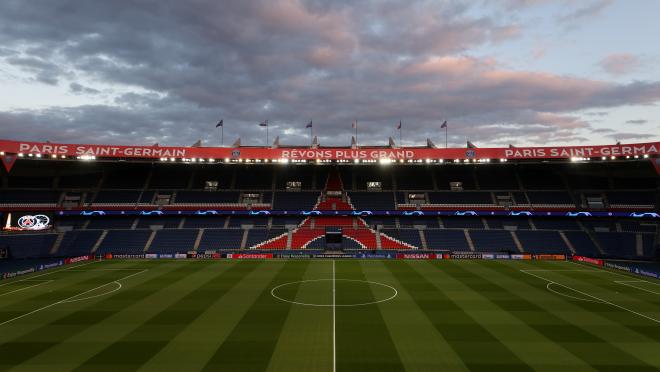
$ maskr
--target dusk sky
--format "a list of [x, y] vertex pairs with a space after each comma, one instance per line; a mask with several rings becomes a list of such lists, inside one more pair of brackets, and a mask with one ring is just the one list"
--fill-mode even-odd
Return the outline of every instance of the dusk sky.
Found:
[[310, 143], [309, 130], [304, 127], [312, 119], [321, 145], [349, 145], [353, 120], [358, 120], [360, 144], [384, 145], [390, 136], [398, 140], [397, 123], [403, 121], [403, 145], [424, 145], [427, 137], [444, 146], [443, 120], [449, 121], [449, 145], [464, 146], [467, 139], [481, 147], [514, 145], [521, 146], [630, 143], [660, 140], [660, 0], [477, 0], [401, 1], [273, 0], [177, 1], [157, 0], [129, 1], [3, 0], [0, 4], [0, 138], [77, 143], [189, 145], [201, 138], [205, 146], [219, 146], [218, 120], [224, 119], [225, 146], [240, 136], [244, 145], [265, 145], [265, 130], [257, 125], [268, 118], [271, 142], [278, 134], [283, 144], [302, 145]]

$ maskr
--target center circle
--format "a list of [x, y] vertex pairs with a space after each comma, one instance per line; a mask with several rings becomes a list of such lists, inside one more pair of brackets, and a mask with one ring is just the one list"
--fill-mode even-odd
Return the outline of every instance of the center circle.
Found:
[[[278, 285], [271, 290], [271, 295], [278, 300], [289, 303], [306, 306], [323, 307], [344, 307], [363, 306], [381, 303], [392, 300], [398, 295], [398, 291], [393, 287], [384, 283], [363, 280], [345, 279], [314, 279], [291, 282]], [[366, 291], [374, 298], [369, 301], [341, 301], [337, 302], [336, 297], [342, 298], [350, 295], [359, 296]], [[296, 297], [300, 292], [305, 292], [310, 294], [318, 299], [308, 301], [301, 300], [297, 300]], [[318, 297], [324, 297], [327, 301], [319, 301]]]

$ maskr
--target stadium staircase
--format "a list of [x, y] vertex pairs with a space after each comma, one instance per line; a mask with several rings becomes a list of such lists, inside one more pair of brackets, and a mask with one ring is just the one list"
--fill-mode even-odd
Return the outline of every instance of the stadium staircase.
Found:
[[[344, 237], [354, 241], [363, 249], [389, 249], [402, 250], [419, 248], [372, 229], [361, 217], [339, 216], [326, 217], [322, 216], [310, 216], [303, 220], [291, 233], [285, 233], [251, 247], [251, 249], [305, 249], [312, 242], [325, 236], [326, 227], [340, 227]], [[324, 192], [318, 200], [313, 210], [356, 210], [343, 189], [343, 184], [338, 172], [334, 169], [328, 176]], [[343, 197], [329, 196], [330, 191], [332, 195], [340, 192]]]

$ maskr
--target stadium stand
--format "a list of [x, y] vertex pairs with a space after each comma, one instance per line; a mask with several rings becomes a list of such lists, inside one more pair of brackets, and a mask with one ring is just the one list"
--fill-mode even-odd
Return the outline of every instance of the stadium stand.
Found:
[[[431, 249], [451, 251], [553, 253], [634, 259], [656, 258], [659, 237], [658, 220], [580, 216], [576, 218], [562, 217], [526, 216], [523, 211], [553, 210], [564, 211], [658, 211], [658, 177], [652, 167], [638, 162], [580, 164], [579, 169], [573, 165], [561, 163], [407, 165], [387, 167], [367, 164], [335, 166], [244, 164], [166, 164], [147, 162], [94, 162], [79, 166], [74, 162], [54, 162], [46, 170], [35, 161], [19, 161], [11, 174], [3, 173], [0, 188], [0, 206], [8, 210], [57, 210], [96, 209], [132, 211], [143, 210], [152, 215], [110, 216], [54, 216], [55, 228], [43, 234], [0, 234], [0, 247], [10, 245], [13, 257], [70, 256], [93, 253], [128, 253], [252, 249], [325, 249], [325, 228], [341, 227], [343, 249]], [[236, 215], [158, 215], [167, 210], [204, 211], [209, 210], [280, 211], [425, 211], [427, 215], [382, 216], [365, 214], [358, 217], [288, 215], [284, 216]], [[454, 209], [511, 211], [519, 216], [428, 215], [429, 211]], [[264, 176], [254, 178], [255, 171]]]

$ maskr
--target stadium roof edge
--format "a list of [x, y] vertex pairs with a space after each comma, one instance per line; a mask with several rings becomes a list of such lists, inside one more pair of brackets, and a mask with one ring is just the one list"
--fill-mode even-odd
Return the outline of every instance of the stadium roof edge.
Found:
[[576, 159], [626, 157], [658, 157], [660, 142], [607, 145], [600, 145], [494, 148], [447, 148], [370, 146], [342, 147], [305, 147], [291, 146], [269, 147], [251, 146], [229, 147], [188, 147], [75, 144], [5, 140], [0, 139], [0, 157], [15, 155], [21, 156], [94, 157], [113, 159], [157, 159], [162, 158], [189, 159], [250, 159], [273, 160], [287, 159], [292, 160], [370, 161], [390, 160], [395, 161], [411, 160], [415, 161], [436, 160], [468, 160], [491, 159], [521, 160], [530, 159]]

